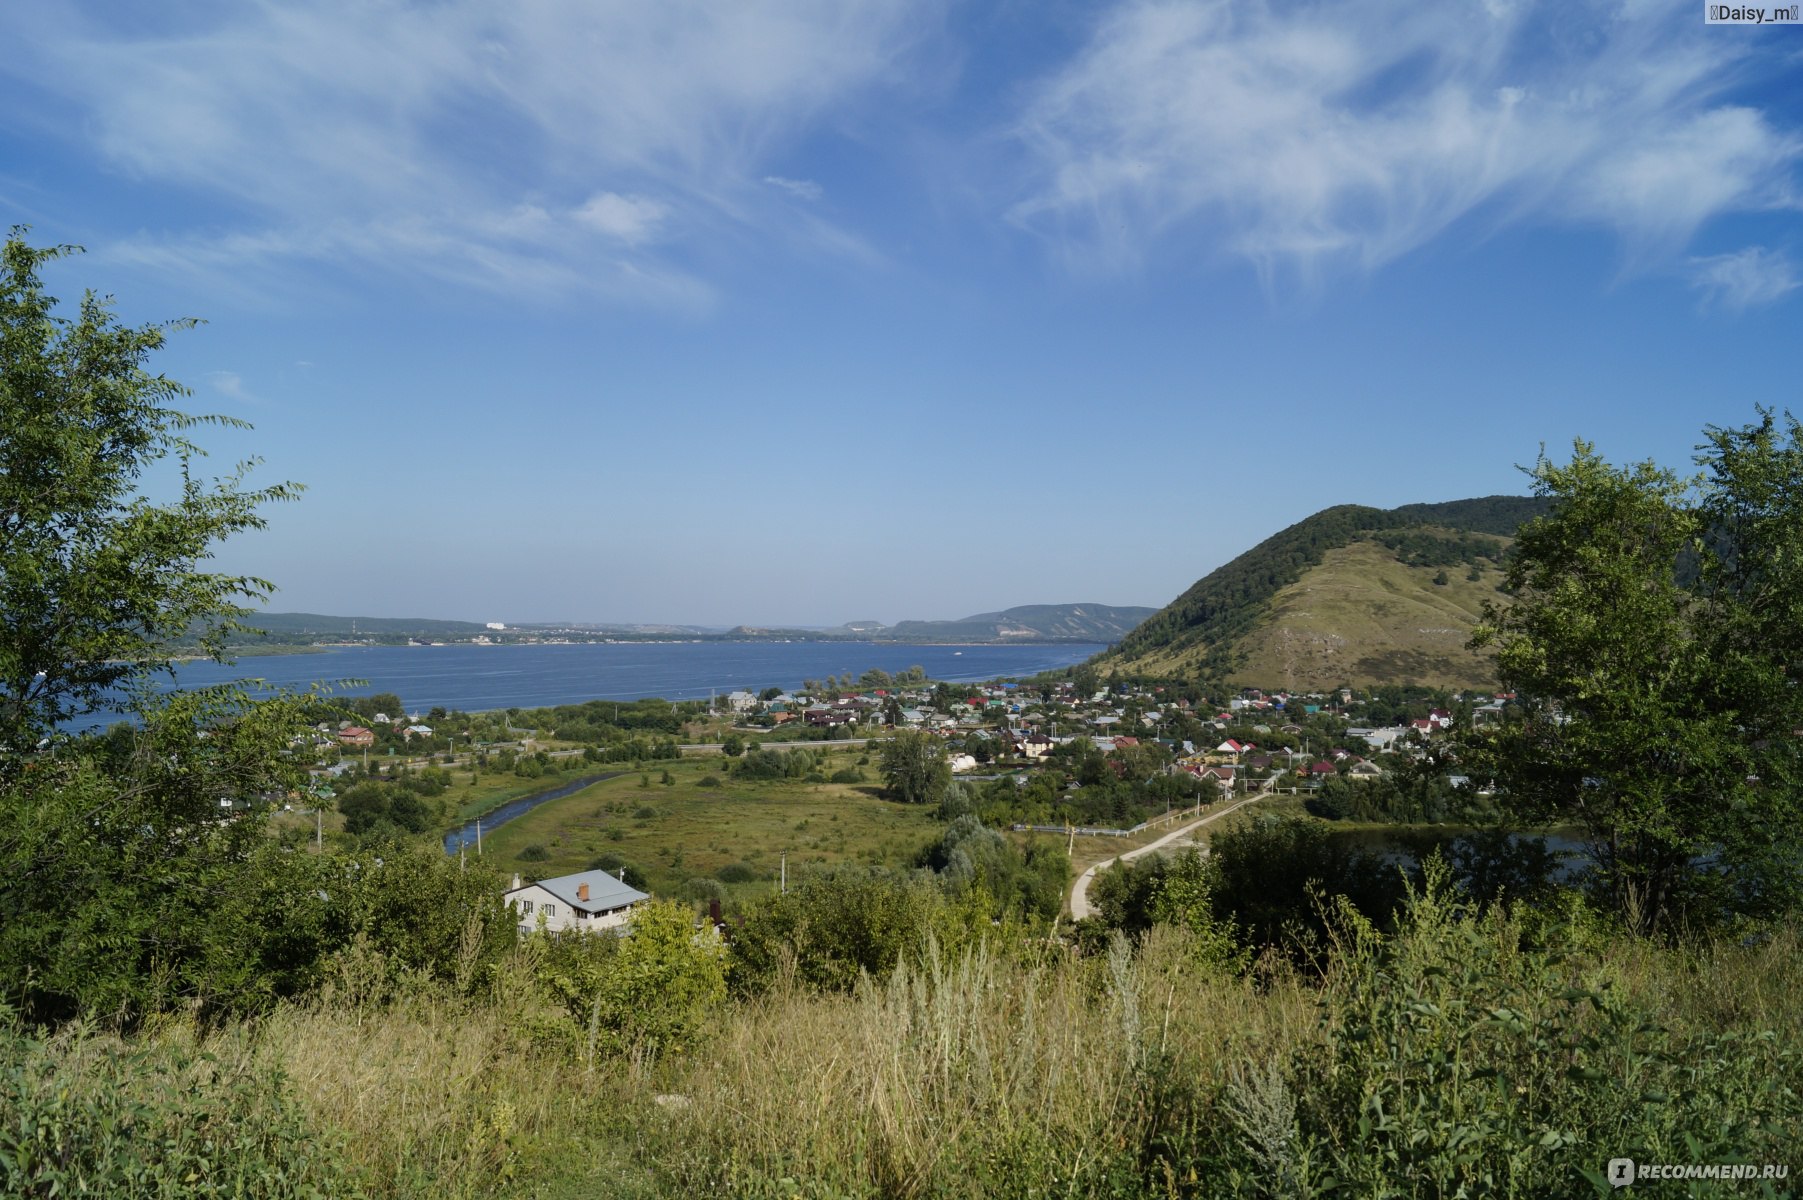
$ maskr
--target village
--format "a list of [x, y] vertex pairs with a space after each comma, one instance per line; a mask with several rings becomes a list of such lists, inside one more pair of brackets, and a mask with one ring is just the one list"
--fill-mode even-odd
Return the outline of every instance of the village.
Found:
[[[1462, 719], [1474, 725], [1501, 721], [1511, 694], [1466, 694], [1405, 687], [1292, 694], [1245, 688], [1219, 705], [1165, 688], [1122, 683], [1085, 690], [1069, 680], [1049, 684], [1001, 683], [892, 689], [879, 687], [848, 693], [733, 692], [722, 699], [738, 730], [748, 734], [778, 734], [793, 724], [833, 736], [880, 736], [883, 730], [920, 729], [944, 739], [953, 773], [962, 776], [1021, 770], [1080, 744], [1111, 758], [1123, 774], [1128, 767], [1121, 753], [1146, 748], [1163, 753], [1165, 770], [1212, 783], [1223, 792], [1244, 791], [1267, 784], [1287, 790], [1319, 788], [1328, 778], [1368, 781], [1385, 778], [1400, 765], [1421, 762], [1436, 738]], [[1449, 786], [1464, 786], [1470, 781], [1449, 773]]]

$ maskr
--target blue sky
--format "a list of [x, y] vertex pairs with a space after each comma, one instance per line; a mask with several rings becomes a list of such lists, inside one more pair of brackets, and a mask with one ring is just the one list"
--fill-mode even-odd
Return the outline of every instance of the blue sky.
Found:
[[190, 407], [249, 419], [255, 432], [210, 437], [216, 465], [260, 454], [259, 479], [303, 481], [309, 491], [218, 558], [280, 584], [273, 609], [474, 619], [800, 623], [951, 617], [1023, 603], [1157, 604], [1274, 531], [1332, 503], [1396, 504], [1525, 490], [1516, 466], [1587, 437], [1611, 458], [1685, 462], [1705, 425], [1750, 421], [1755, 405], [1796, 406], [1803, 27], [1706, 26], [1698, 3], [922, 3], [813, 0], [223, 3], [22, 5], [0, 68], [0, 220], [88, 252], [55, 268], [54, 292], [111, 291], [129, 321], [202, 316], [157, 365], [195, 390]]

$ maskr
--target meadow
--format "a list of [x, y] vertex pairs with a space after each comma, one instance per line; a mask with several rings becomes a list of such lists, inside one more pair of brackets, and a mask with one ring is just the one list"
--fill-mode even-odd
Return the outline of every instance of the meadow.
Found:
[[[695, 893], [691, 880], [715, 880], [733, 897], [770, 891], [780, 874], [785, 854], [791, 873], [809, 866], [846, 862], [895, 865], [908, 862], [943, 829], [927, 806], [911, 806], [881, 798], [876, 770], [859, 747], [835, 751], [823, 766], [822, 775], [860, 769], [869, 778], [863, 783], [807, 782], [803, 780], [738, 780], [727, 772], [728, 757], [712, 755], [657, 762], [541, 806], [484, 836], [484, 850], [491, 864], [539, 879], [586, 869], [605, 857], [611, 870], [625, 864], [656, 895]], [[542, 787], [556, 783], [549, 778], [535, 782]]]

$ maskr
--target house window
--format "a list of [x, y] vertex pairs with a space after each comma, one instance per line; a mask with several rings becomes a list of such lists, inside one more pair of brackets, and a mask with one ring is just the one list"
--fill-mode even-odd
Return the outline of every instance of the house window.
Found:
[[519, 901], [521, 913], [529, 916], [533, 911], [534, 907], [533, 902], [529, 900]]
[[546, 902], [542, 907], [543, 914], [548, 917], [555, 916], [555, 905]]

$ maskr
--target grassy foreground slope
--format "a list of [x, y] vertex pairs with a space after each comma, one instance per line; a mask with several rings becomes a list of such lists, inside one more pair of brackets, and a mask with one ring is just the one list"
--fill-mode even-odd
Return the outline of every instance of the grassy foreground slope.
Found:
[[[1803, 1033], [1797, 936], [1707, 939], [1668, 949], [1585, 924], [1479, 914], [1432, 893], [1418, 898], [1393, 936], [1348, 922], [1311, 978], [1275, 959], [1248, 975], [1206, 966], [1191, 931], [1170, 925], [1083, 958], [1005, 929], [925, 950], [843, 992], [817, 992], [789, 977], [715, 1011], [692, 1043], [663, 1054], [598, 1050], [586, 1005], [557, 1003], [542, 938], [521, 944], [487, 983], [462, 996], [392, 975], [372, 950], [346, 957], [326, 992], [251, 1021], [204, 1028], [173, 1019], [125, 1040], [75, 1027], [39, 1041], [0, 1024], [0, 1106], [23, 1137], [0, 1166], [33, 1195], [86, 1194], [428, 1197], [1156, 1197], [1608, 1195], [1608, 1161], [1794, 1164], [1803, 1121], [1795, 1080]], [[1789, 1196], [1795, 1183], [1653, 1184], [1656, 1195]]]

